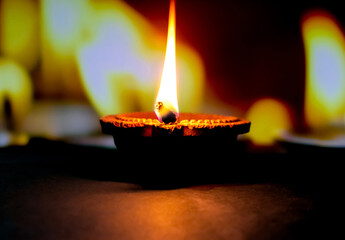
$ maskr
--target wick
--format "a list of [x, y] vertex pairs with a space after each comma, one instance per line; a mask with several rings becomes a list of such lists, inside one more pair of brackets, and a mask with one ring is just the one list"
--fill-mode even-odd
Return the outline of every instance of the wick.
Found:
[[160, 102], [160, 101], [155, 104], [156, 114], [160, 122], [164, 122], [166, 124], [172, 123], [176, 122], [177, 118], [177, 115], [166, 106], [164, 106], [163, 102]]

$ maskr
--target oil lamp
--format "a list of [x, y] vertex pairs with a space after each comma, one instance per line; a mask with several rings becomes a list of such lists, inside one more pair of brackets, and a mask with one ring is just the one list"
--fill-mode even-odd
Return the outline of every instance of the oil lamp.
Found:
[[178, 105], [176, 81], [176, 65], [175, 42], [175, 0], [170, 0], [169, 23], [165, 61], [160, 86], [154, 106], [154, 112], [138, 112], [104, 116], [100, 120], [103, 133], [113, 135], [117, 149], [133, 149], [133, 147], [149, 150], [153, 147], [156, 149], [162, 149], [174, 147], [178, 149], [187, 150], [194, 147], [205, 147], [205, 148], [225, 146], [228, 150], [237, 139], [237, 135], [249, 132], [250, 126], [250, 122], [233, 116], [226, 116], [210, 114], [186, 113], [179, 113]]

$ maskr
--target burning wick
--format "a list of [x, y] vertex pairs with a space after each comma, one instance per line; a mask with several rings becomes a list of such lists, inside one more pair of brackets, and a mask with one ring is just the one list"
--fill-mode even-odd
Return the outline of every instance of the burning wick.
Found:
[[176, 71], [175, 36], [175, 0], [170, 0], [169, 21], [168, 34], [167, 41], [167, 45], [164, 64], [162, 76], [158, 93], [155, 105], [154, 110], [159, 121], [167, 124], [169, 123], [176, 122], [179, 114], [178, 111], [177, 90]]
[[178, 114], [177, 112], [172, 110], [173, 107], [172, 107], [167, 104], [163, 104], [163, 102], [157, 102], [155, 106], [155, 110], [156, 116], [157, 116], [159, 121], [162, 122], [167, 123], [165, 124], [176, 122], [177, 118], [178, 118]]

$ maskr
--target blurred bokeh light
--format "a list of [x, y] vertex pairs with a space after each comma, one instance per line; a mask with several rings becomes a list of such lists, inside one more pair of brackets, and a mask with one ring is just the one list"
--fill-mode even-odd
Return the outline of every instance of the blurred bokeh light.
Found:
[[325, 11], [312, 11], [305, 14], [302, 24], [302, 33], [305, 46], [306, 64], [306, 82], [305, 105], [305, 116], [307, 124], [311, 127], [316, 128], [324, 126], [339, 118], [344, 119], [345, 111], [345, 40], [343, 32], [337, 22], [332, 15]]
[[256, 101], [249, 109], [247, 113], [247, 118], [251, 119], [252, 123], [250, 132], [248, 133], [248, 137], [252, 139], [253, 143], [259, 145], [272, 145], [276, 139], [280, 136], [283, 131], [290, 131], [292, 128], [293, 119], [288, 107], [283, 103], [275, 99], [269, 98], [264, 98]]
[[37, 2], [29, 0], [2, 0], [0, 7], [0, 49], [1, 55], [11, 59], [17, 62], [30, 71], [37, 65], [39, 56], [39, 45], [40, 41], [39, 36], [39, 11]]

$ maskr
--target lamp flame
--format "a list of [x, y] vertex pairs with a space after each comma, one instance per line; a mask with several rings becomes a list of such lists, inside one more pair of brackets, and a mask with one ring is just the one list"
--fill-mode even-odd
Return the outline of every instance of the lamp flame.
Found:
[[170, 3], [168, 32], [166, 53], [162, 76], [154, 110], [159, 121], [167, 123], [176, 121], [178, 117], [178, 106], [177, 93], [176, 70], [176, 60], [175, 37], [175, 0], [171, 0]]
[[[90, 13], [85, 15], [87, 19], [85, 26], [86, 38], [78, 40], [76, 56], [83, 86], [88, 99], [100, 116], [127, 112], [152, 110], [153, 104], [157, 95], [157, 79], [162, 78], [162, 60], [165, 54], [166, 36], [162, 37], [144, 17], [123, 1], [88, 1], [86, 10]], [[204, 66], [201, 58], [195, 50], [181, 42], [176, 53], [176, 67], [182, 71], [176, 72], [178, 79], [184, 79], [183, 86], [179, 92], [180, 109], [192, 109], [196, 111], [200, 107], [203, 97], [205, 78]]]

